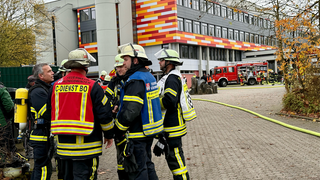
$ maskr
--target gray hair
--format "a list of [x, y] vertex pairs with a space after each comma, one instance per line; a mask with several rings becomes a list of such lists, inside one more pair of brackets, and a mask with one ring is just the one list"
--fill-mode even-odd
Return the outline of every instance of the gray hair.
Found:
[[38, 77], [39, 74], [43, 74], [43, 70], [42, 67], [48, 65], [47, 63], [38, 63], [40, 64], [36, 64], [33, 68], [32, 73], [33, 71], [33, 76], [37, 79], [39, 79], [39, 75]]

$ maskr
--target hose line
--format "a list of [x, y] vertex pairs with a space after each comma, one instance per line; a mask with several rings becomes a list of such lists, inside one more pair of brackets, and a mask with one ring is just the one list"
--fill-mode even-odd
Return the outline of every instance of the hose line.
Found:
[[222, 105], [233, 108], [241, 110], [252, 114], [257, 116], [261, 118], [272, 122], [283, 126], [291, 129], [305, 133], [319, 137], [320, 137], [320, 133], [314, 131], [308, 130], [291, 125], [287, 124], [277, 120], [267, 117], [252, 111], [241, 107], [235, 106], [220, 102], [211, 100], [195, 98], [192, 98], [192, 100], [201, 101], [205, 101], [214, 103]]

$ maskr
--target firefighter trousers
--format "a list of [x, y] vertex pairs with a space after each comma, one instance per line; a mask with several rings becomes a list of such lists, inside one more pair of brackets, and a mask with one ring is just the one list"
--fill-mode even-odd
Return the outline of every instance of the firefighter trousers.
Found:
[[148, 138], [141, 140], [129, 139], [132, 140], [134, 144], [134, 148], [133, 153], [135, 156], [136, 162], [138, 166], [138, 167], [137, 171], [132, 173], [128, 173], [128, 176], [130, 180], [158, 180], [158, 177], [156, 173], [154, 164], [151, 160], [152, 152], [151, 153], [151, 148], [153, 140], [153, 138]]
[[167, 142], [169, 146], [169, 154], [166, 154], [166, 160], [169, 167], [173, 175], [173, 179], [176, 180], [188, 180], [190, 179], [187, 168], [186, 169], [185, 159], [182, 147], [182, 141], [181, 137], [176, 137], [178, 138], [169, 138], [168, 137]]
[[32, 175], [31, 180], [50, 180], [52, 172], [52, 170], [51, 157], [49, 156], [50, 142], [48, 142], [48, 135], [44, 129], [35, 129], [31, 132], [30, 136], [30, 140], [29, 142], [31, 146], [32, 148], [33, 146], [34, 156], [34, 167]]
[[123, 167], [123, 156], [120, 154], [122, 154], [125, 143], [122, 144], [124, 145], [118, 146], [116, 144], [117, 158], [117, 163], [118, 165], [117, 172], [119, 180], [127, 180], [128, 178], [128, 176]]
[[61, 161], [60, 166], [63, 168], [64, 174], [63, 180], [97, 180], [97, 170], [99, 166], [99, 157], [95, 157], [93, 158], [81, 160], [63, 159], [61, 159]]

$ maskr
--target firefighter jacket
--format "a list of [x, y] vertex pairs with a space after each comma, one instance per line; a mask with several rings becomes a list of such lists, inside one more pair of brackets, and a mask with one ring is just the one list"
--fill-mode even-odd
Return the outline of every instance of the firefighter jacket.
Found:
[[105, 138], [109, 139], [113, 138], [113, 124], [110, 102], [97, 82], [91, 80], [77, 72], [71, 72], [66, 76], [57, 81], [51, 89], [49, 93], [51, 97], [48, 102], [51, 106], [51, 130], [53, 135], [58, 135], [57, 142], [57, 154], [59, 158], [74, 159], [84, 159], [96, 157], [102, 154], [102, 130]]
[[38, 126], [45, 127], [49, 129], [50, 127], [50, 116], [44, 112], [48, 111], [47, 110], [47, 105], [48, 93], [51, 86], [51, 85], [46, 83], [43, 81], [39, 79], [37, 79], [34, 86], [32, 86], [29, 90], [28, 94], [29, 104], [28, 104], [30, 109], [29, 112], [29, 116], [32, 121], [31, 126], [39, 120]]
[[120, 99], [120, 90], [124, 85], [124, 81], [119, 77], [117, 76], [113, 78], [112, 79], [109, 83], [105, 93], [107, 97], [112, 99], [111, 102], [112, 102], [112, 106], [117, 105], [119, 105]]
[[[14, 105], [10, 95], [6, 88], [6, 87], [1, 84], [0, 85], [0, 102], [2, 107], [0, 111], [0, 127], [3, 127], [7, 125], [7, 123], [6, 119], [4, 115], [4, 113], [9, 113], [10, 110], [12, 110]], [[5, 111], [7, 112], [2, 112]]]
[[156, 80], [146, 68], [142, 67], [136, 71], [126, 80], [124, 88], [121, 89], [120, 100], [120, 109], [117, 116], [116, 123], [117, 128], [123, 133], [129, 130], [129, 138], [144, 138], [158, 134], [163, 131], [163, 121], [162, 117], [158, 90]]
[[188, 89], [186, 84], [181, 81], [181, 75], [178, 70], [174, 69], [164, 76], [159, 80], [158, 85], [160, 88], [160, 101], [162, 110], [162, 114], [164, 117], [164, 131], [168, 133], [170, 138], [179, 137], [183, 136], [187, 133], [185, 121], [192, 120], [196, 118], [196, 114], [194, 109], [190, 95], [188, 93]]

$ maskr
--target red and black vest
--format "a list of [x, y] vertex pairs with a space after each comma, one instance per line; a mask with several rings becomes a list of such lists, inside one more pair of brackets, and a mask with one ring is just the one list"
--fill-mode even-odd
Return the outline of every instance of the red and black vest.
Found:
[[94, 126], [94, 116], [92, 111], [93, 107], [91, 98], [90, 94], [95, 81], [89, 79], [81, 74], [77, 72], [71, 72], [66, 76], [62, 78], [55, 83], [53, 87], [51, 99], [51, 105], [52, 109], [51, 114], [51, 130], [52, 134], [57, 135], [74, 135], [87, 136], [91, 134], [93, 130]]

